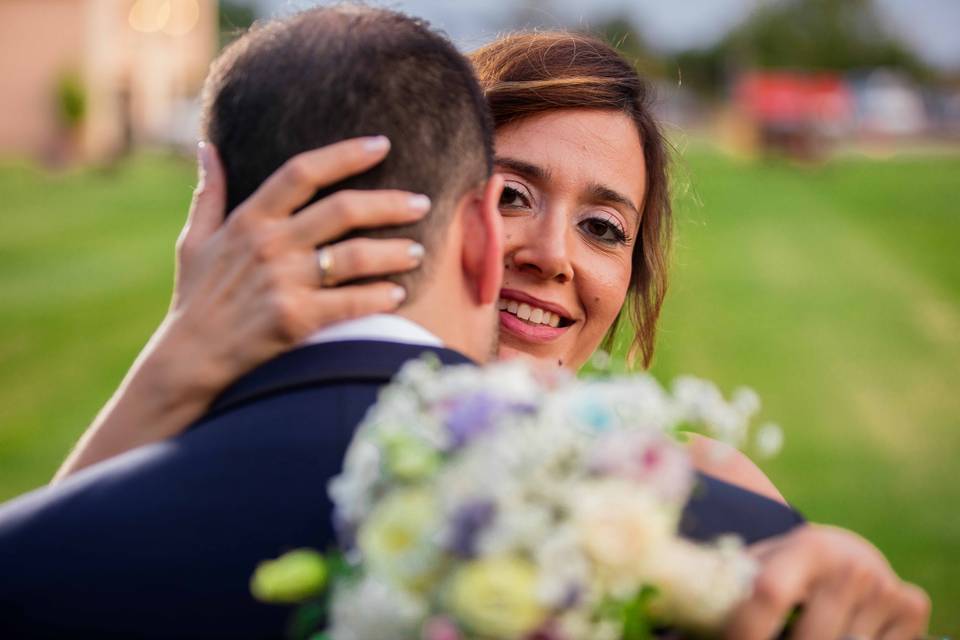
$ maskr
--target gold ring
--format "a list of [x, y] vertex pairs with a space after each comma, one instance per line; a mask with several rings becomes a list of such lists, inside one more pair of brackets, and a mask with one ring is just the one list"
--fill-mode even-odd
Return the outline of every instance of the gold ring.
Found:
[[325, 287], [329, 286], [328, 281], [333, 267], [334, 261], [332, 252], [329, 247], [324, 246], [316, 251], [316, 260], [318, 268], [320, 286]]

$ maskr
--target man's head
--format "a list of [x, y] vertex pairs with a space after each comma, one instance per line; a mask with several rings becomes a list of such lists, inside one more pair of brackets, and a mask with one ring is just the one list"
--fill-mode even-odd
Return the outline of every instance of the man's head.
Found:
[[435, 330], [416, 313], [427, 314], [433, 289], [454, 287], [449, 270], [457, 269], [479, 306], [493, 306], [486, 290], [500, 287], [470, 281], [490, 269], [480, 263], [490, 260], [489, 247], [465, 240], [477, 234], [489, 235], [491, 199], [499, 196], [489, 184], [493, 158], [492, 125], [485, 101], [469, 64], [447, 39], [431, 31], [425, 23], [392, 11], [347, 5], [315, 9], [258, 26], [232, 44], [214, 64], [205, 88], [204, 137], [217, 147], [226, 170], [229, 211], [251, 195], [269, 175], [295, 154], [349, 138], [385, 134], [392, 143], [388, 157], [373, 169], [317, 193], [316, 200], [340, 189], [394, 188], [425, 194], [433, 201], [430, 213], [415, 225], [363, 232], [368, 236], [410, 238], [425, 245], [424, 268], [396, 278], [409, 292], [404, 313]]

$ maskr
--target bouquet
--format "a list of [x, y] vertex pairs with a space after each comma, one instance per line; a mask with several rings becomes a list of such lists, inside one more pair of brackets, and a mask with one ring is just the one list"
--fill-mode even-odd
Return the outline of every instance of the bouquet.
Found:
[[334, 640], [458, 640], [472, 639], [582, 640], [642, 640], [662, 626], [706, 633], [718, 629], [733, 606], [750, 592], [755, 566], [736, 539], [722, 539], [708, 545], [682, 539], [678, 533], [680, 515], [696, 480], [689, 457], [679, 440], [684, 432], [695, 431], [741, 446], [760, 403], [753, 391], [741, 390], [728, 402], [712, 384], [692, 378], [679, 378], [668, 392], [648, 375], [582, 380], [562, 371], [543, 372], [517, 360], [481, 368], [470, 366], [441, 367], [437, 361], [426, 358], [408, 363], [382, 394], [358, 429], [346, 455], [343, 471], [329, 486], [342, 553], [330, 556], [303, 549], [261, 565], [252, 579], [253, 594], [265, 601], [307, 601], [293, 622], [293, 635]]

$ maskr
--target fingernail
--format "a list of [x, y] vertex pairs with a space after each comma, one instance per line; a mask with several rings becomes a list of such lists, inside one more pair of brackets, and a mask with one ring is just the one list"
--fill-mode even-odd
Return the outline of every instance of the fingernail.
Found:
[[197, 190], [202, 191], [204, 190], [209, 160], [209, 152], [206, 144], [204, 141], [200, 141], [197, 146], [198, 179]]
[[406, 298], [406, 290], [401, 286], [395, 286], [391, 292], [391, 296], [397, 304], [403, 302]]
[[390, 141], [386, 136], [380, 135], [366, 138], [363, 144], [365, 151], [370, 153], [381, 152], [389, 148], [390, 146]]
[[422, 259], [425, 253], [425, 250], [422, 244], [418, 243], [413, 243], [408, 249], [408, 253], [410, 257], [418, 261]]
[[426, 195], [418, 194], [410, 197], [408, 205], [412, 211], [421, 212], [425, 213], [425, 212], [429, 211], [431, 204], [430, 198]]

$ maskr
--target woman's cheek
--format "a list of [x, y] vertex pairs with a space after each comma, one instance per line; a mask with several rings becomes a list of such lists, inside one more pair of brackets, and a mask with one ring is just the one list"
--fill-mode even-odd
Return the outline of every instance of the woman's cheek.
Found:
[[618, 256], [605, 262], [595, 259], [593, 268], [583, 280], [582, 300], [586, 308], [591, 342], [587, 358], [594, 352], [613, 324], [625, 303], [630, 279], [630, 267]]

